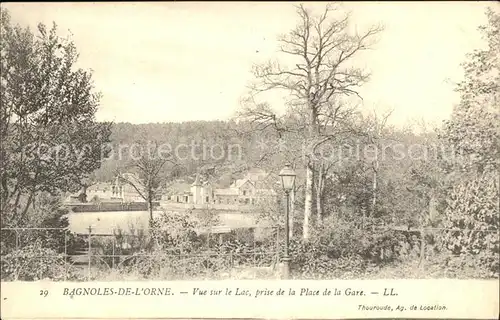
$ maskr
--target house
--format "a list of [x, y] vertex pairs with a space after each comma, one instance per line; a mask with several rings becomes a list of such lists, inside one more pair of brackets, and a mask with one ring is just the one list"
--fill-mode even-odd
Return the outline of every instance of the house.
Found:
[[86, 193], [86, 198], [88, 202], [92, 201], [102, 199], [110, 200], [116, 198], [116, 195], [113, 188], [112, 184], [111, 184], [107, 182], [100, 182], [95, 184], [88, 187], [87, 186]]
[[[127, 183], [125, 183], [120, 179], [117, 176], [113, 182], [100, 182], [96, 184], [91, 186], [86, 189], [87, 201], [92, 202], [106, 201], [129, 202], [140, 202], [144, 200], [133, 186]], [[126, 174], [127, 178], [131, 180], [132, 175]]]
[[[104, 202], [108, 203], [112, 202], [121, 203], [144, 202], [144, 200], [139, 193], [133, 186], [117, 176], [112, 182], [98, 182], [86, 188], [85, 191], [86, 196], [84, 201], [82, 200], [80, 195], [82, 194], [83, 190], [75, 194], [71, 194], [67, 197], [66, 202], [86, 202], [97, 203]], [[141, 185], [139, 184], [137, 176], [131, 173], [126, 173], [121, 176], [137, 186]]]
[[255, 205], [261, 200], [276, 196], [276, 193], [272, 187], [273, 185], [273, 177], [261, 169], [254, 168], [248, 171], [246, 175], [241, 179], [235, 180], [228, 188], [218, 189], [214, 190], [214, 203], [223, 204], [233, 204]]
[[210, 204], [219, 204], [239, 206], [240, 205], [255, 205], [258, 201], [262, 199], [276, 196], [276, 192], [271, 188], [268, 182], [270, 176], [264, 171], [260, 169], [252, 169], [241, 179], [234, 180], [227, 188], [222, 188], [214, 183], [209, 181], [202, 181], [198, 173], [194, 182], [190, 184], [180, 180], [171, 185], [164, 199], [165, 201], [173, 203], [181, 203], [197, 205]]
[[180, 203], [193, 204], [204, 204], [213, 203], [213, 189], [211, 183], [206, 181], [202, 182], [200, 177], [201, 176], [197, 175], [195, 180], [191, 185], [183, 180], [179, 180], [175, 181], [172, 185], [167, 188], [167, 193], [162, 198], [168, 202]]
[[125, 202], [138, 202], [145, 201], [133, 185], [140, 189], [141, 183], [136, 175], [132, 173], [121, 173], [121, 178], [117, 176], [114, 181], [112, 188], [115, 196], [121, 199]]

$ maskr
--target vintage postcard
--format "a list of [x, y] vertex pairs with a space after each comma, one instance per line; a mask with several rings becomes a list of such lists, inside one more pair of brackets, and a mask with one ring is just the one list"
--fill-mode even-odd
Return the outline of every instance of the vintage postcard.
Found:
[[0, 92], [1, 315], [2, 319], [160, 319], [498, 319], [499, 303], [500, 7], [497, 2], [199, 2], [1, 3]]

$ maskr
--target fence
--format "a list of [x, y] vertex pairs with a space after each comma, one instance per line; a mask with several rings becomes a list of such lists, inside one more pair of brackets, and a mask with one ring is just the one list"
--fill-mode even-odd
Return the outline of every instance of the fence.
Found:
[[[210, 279], [268, 277], [276, 276], [274, 267], [279, 260], [283, 244], [283, 238], [279, 228], [271, 227], [253, 231], [238, 230], [230, 234], [210, 234], [203, 236], [191, 233], [183, 233], [181, 237], [163, 229], [138, 229], [125, 233], [120, 230], [102, 233], [95, 229], [89, 228], [86, 234], [75, 234], [65, 229], [53, 228], [0, 228], [2, 274], [2, 279], [27, 280], [34, 280], [46, 277], [58, 280], [115, 280], [106, 276], [107, 274], [118, 275], [118, 280], [127, 276], [127, 280], [142, 279], [166, 280], [183, 279]], [[390, 261], [394, 256], [409, 257], [414, 256], [423, 268], [428, 258], [432, 266], [436, 263], [433, 250], [442, 251], [444, 243], [450, 243], [443, 240], [445, 235], [456, 240], [468, 252], [458, 253], [463, 257], [469, 255], [472, 269], [478, 263], [491, 265], [498, 275], [498, 259], [489, 261], [473, 252], [474, 248], [485, 246], [483, 242], [496, 243], [496, 249], [488, 248], [483, 250], [495, 251], [498, 258], [498, 230], [475, 230], [448, 228], [401, 229], [388, 227], [375, 230], [371, 229], [358, 233], [359, 237], [367, 237], [371, 254], [378, 256], [378, 261]], [[298, 273], [317, 265], [314, 259], [314, 252], [323, 255], [324, 251], [304, 252], [295, 246], [292, 250], [293, 266]], [[333, 246], [350, 245], [358, 245], [355, 238], [351, 244], [339, 239], [327, 245], [330, 252]], [[339, 264], [332, 259], [331, 265], [339, 270]]]
[[[104, 234], [89, 226], [87, 234], [76, 234], [61, 228], [0, 228], [2, 274], [7, 273], [14, 280], [33, 280], [43, 278], [44, 272], [61, 280], [92, 280], [102, 278], [106, 273], [141, 276], [166, 280], [175, 279], [222, 278], [231, 276], [236, 271], [272, 270], [279, 258], [279, 229], [274, 227], [251, 230], [237, 230], [230, 233], [201, 235], [191, 232], [175, 235], [164, 229], [138, 229], [127, 232], [115, 230], [110, 234], [108, 229]], [[57, 271], [61, 274], [52, 274]]]

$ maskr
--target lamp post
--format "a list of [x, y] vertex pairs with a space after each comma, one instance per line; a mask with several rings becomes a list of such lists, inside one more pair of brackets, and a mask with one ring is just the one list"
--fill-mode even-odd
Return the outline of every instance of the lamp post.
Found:
[[290, 191], [294, 188], [295, 179], [296, 175], [290, 164], [287, 163], [284, 168], [280, 171], [279, 175], [281, 179], [282, 186], [285, 193], [286, 202], [285, 215], [285, 247], [283, 259], [284, 267], [284, 278], [289, 280], [290, 272], [290, 266], [289, 245], [289, 195]]

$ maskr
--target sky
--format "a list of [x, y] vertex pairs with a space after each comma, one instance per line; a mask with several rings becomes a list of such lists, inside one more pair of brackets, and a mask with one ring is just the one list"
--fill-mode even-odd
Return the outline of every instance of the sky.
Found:
[[[154, 2], [94, 3], [2, 3], [2, 7], [9, 10], [14, 22], [34, 28], [39, 21], [48, 24], [57, 23], [61, 35], [66, 35], [69, 30], [80, 53], [78, 67], [92, 69], [95, 88], [103, 94], [101, 105], [96, 116], [98, 120], [136, 123], [228, 119], [240, 108], [240, 100], [248, 91], [247, 87], [252, 80], [251, 68], [253, 64], [277, 58], [277, 37], [293, 28], [298, 20], [293, 4], [285, 2]], [[354, 62], [372, 72], [371, 81], [359, 90], [363, 98], [361, 109], [382, 112], [388, 109], [394, 109], [390, 122], [397, 125], [403, 125], [416, 120], [437, 123], [448, 117], [458, 98], [453, 89], [453, 82], [459, 81], [463, 75], [460, 66], [467, 53], [484, 45], [477, 28], [486, 21], [484, 11], [492, 2], [379, 2], [342, 2], [342, 8], [351, 12], [351, 22], [360, 31], [374, 24], [382, 24], [385, 28], [374, 47]], [[279, 112], [283, 110], [282, 95], [269, 96], [271, 105]], [[311, 10], [322, 10], [326, 2], [306, 3]]]

